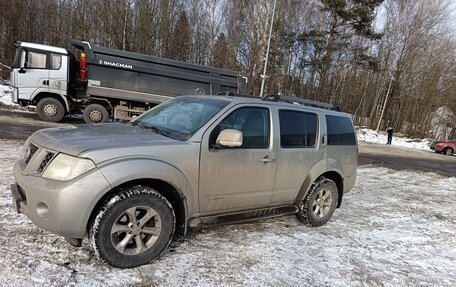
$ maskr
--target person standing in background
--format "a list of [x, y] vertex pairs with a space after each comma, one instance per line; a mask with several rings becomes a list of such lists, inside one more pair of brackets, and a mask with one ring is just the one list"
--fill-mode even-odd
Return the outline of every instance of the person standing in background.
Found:
[[393, 133], [393, 129], [392, 127], [388, 127], [387, 130], [387, 144], [391, 145], [392, 141]]

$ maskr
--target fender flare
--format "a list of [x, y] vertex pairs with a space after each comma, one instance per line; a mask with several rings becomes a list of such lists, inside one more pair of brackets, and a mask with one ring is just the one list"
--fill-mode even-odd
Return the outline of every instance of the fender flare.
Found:
[[[337, 161], [333, 159], [323, 159], [317, 163], [311, 168], [306, 177], [303, 181], [300, 188], [297, 196], [294, 203], [298, 206], [300, 204], [307, 194], [311, 186], [315, 181], [319, 177], [324, 174], [330, 172], [334, 172], [338, 174], [342, 179], [342, 185], [343, 183], [343, 178], [342, 165]], [[343, 194], [343, 189], [338, 192]]]
[[[166, 183], [172, 186], [180, 196], [182, 206], [183, 210], [185, 230], [186, 230], [188, 220], [190, 215], [196, 213], [197, 205], [194, 201], [198, 199], [194, 192], [190, 182], [183, 172], [176, 167], [159, 159], [143, 157], [130, 157], [126, 158], [122, 158], [100, 164], [98, 168], [112, 188], [110, 190], [97, 194], [89, 208], [93, 212], [102, 199], [108, 194], [120, 186], [133, 182], [152, 180], [158, 180]], [[89, 222], [91, 214], [88, 214], [85, 220]]]
[[38, 88], [38, 89], [34, 91], [30, 98], [30, 102], [32, 102], [36, 99], [34, 98], [40, 97], [41, 94], [45, 94], [46, 95], [42, 98], [48, 97], [52, 97], [60, 99], [63, 101], [66, 111], [64, 112], [69, 112], [69, 105], [68, 100], [65, 94], [62, 94], [54, 92], [50, 92], [43, 88]]

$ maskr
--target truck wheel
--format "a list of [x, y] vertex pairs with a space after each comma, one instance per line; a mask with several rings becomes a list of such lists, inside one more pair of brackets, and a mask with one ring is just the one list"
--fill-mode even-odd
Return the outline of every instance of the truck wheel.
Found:
[[124, 190], [110, 198], [99, 212], [93, 221], [89, 231], [89, 239], [97, 257], [103, 261], [114, 267], [121, 268], [131, 268], [150, 263], [162, 254], [171, 241], [175, 227], [175, 217], [173, 209], [171, 205], [166, 198], [153, 189], [145, 186], [136, 186]]
[[108, 121], [109, 117], [109, 113], [105, 107], [99, 104], [91, 104], [85, 108], [83, 112], [83, 116], [85, 123], [89, 124], [94, 123], [102, 123]]
[[57, 99], [48, 97], [49, 98], [44, 98], [39, 101], [36, 107], [36, 111], [41, 120], [52, 122], [58, 122], [62, 120], [65, 114], [65, 109], [63, 104], [58, 100]]
[[443, 152], [445, 155], [449, 155], [449, 156], [453, 155], [454, 152], [452, 148], [450, 147], [448, 147], [444, 149]]
[[299, 207], [299, 211], [297, 215], [300, 220], [311, 226], [317, 227], [325, 224], [331, 217], [335, 209], [338, 201], [338, 189], [334, 181], [324, 177], [321, 177], [313, 183], [308, 193]]

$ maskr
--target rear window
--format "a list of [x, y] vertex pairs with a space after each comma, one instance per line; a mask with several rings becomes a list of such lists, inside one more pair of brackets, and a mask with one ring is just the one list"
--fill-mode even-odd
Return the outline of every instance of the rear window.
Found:
[[327, 130], [328, 138], [328, 145], [356, 145], [356, 137], [354, 131], [353, 124], [349, 118], [345, 117], [326, 115]]
[[286, 148], [291, 148], [314, 147], [316, 144], [317, 129], [318, 121], [317, 115], [312, 113], [303, 112], [287, 110], [279, 110], [280, 127], [280, 131], [281, 147]]

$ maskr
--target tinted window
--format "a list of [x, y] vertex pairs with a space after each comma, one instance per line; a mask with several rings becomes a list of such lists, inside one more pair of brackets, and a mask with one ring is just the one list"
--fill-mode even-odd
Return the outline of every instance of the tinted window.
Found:
[[349, 118], [345, 117], [334, 116], [326, 115], [327, 128], [328, 138], [328, 145], [356, 145], [356, 139], [352, 122]]
[[283, 110], [279, 111], [280, 127], [281, 142], [281, 146], [284, 148], [312, 147], [315, 146], [316, 142], [318, 119], [316, 114], [294, 111], [287, 111]]
[[20, 63], [22, 51], [19, 49], [17, 49], [15, 55], [14, 62], [13, 60], [12, 68], [19, 68], [21, 67], [21, 63]]
[[243, 145], [239, 148], [246, 149], [265, 149], [269, 147], [270, 125], [269, 110], [265, 108], [249, 107], [244, 107], [236, 110], [230, 114], [224, 119], [218, 125], [212, 132], [210, 138], [210, 142], [211, 146], [215, 144], [217, 137], [222, 130], [229, 129], [235, 129], [243, 132]]

